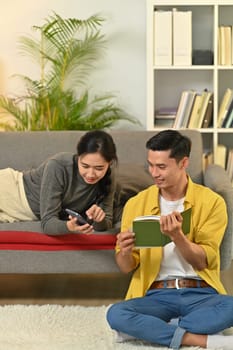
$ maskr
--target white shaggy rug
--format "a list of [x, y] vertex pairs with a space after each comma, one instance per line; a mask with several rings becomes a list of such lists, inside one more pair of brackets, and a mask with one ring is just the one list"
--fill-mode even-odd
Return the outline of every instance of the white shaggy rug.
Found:
[[[74, 306], [48, 305], [7, 305], [5, 306], [0, 306], [0, 350], [97, 350], [167, 350], [167, 347], [158, 347], [138, 341], [130, 341], [123, 343], [115, 343], [113, 333], [106, 321], [105, 315], [107, 306], [94, 307]], [[181, 350], [196, 350], [201, 348], [193, 347], [186, 347]]]

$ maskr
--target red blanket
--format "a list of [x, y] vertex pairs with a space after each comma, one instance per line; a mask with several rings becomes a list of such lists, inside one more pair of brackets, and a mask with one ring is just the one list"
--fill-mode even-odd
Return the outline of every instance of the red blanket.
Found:
[[24, 250], [47, 251], [70, 250], [110, 250], [114, 249], [116, 240], [116, 236], [111, 234], [93, 234], [89, 235], [81, 234], [66, 234], [58, 236], [51, 236], [44, 234], [35, 232], [21, 231], [0, 231], [0, 250]]

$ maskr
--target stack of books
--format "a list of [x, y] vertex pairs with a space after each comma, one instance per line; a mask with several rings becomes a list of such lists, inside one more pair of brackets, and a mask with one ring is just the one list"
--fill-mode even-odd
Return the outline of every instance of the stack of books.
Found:
[[173, 126], [174, 128], [174, 122], [176, 117], [177, 109], [175, 108], [161, 108], [155, 112], [155, 121], [154, 119], [155, 126], [172, 128]]
[[180, 11], [176, 9], [171, 10], [173, 11], [156, 10], [154, 13], [154, 65], [159, 66], [190, 66], [192, 63], [192, 11]]

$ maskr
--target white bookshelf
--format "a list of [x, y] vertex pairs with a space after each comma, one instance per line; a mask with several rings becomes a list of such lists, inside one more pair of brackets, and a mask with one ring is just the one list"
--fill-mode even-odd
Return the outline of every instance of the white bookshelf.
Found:
[[[214, 99], [213, 126], [210, 128], [204, 128], [198, 129], [202, 133], [203, 139], [204, 147], [212, 150], [215, 157], [217, 144], [224, 144], [229, 148], [233, 148], [233, 129], [217, 128], [217, 122], [218, 108], [227, 87], [233, 88], [233, 65], [227, 66], [222, 66], [218, 65], [218, 26], [223, 25], [233, 25], [233, 1], [225, 0], [214, 0], [210, 1], [200, 0], [186, 2], [175, 0], [147, 0], [147, 130], [157, 130], [162, 128], [154, 124], [154, 120], [155, 110], [164, 107], [177, 107], [182, 91], [188, 89], [194, 89], [201, 92], [205, 88], [213, 91]], [[155, 9], [167, 10], [171, 10], [174, 8], [181, 11], [192, 11], [192, 50], [211, 50], [213, 53], [213, 65], [167, 66], [154, 66], [153, 52], [154, 48], [153, 43], [153, 16]]]

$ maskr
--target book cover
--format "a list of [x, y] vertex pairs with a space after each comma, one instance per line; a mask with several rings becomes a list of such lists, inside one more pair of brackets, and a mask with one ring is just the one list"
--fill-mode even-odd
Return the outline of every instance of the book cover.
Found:
[[233, 99], [233, 91], [231, 88], [227, 88], [224, 94], [221, 102], [220, 105], [218, 113], [217, 124], [218, 128], [221, 128], [223, 124], [231, 103]]
[[210, 96], [210, 92], [205, 89], [201, 94], [199, 99], [198, 97], [198, 105], [193, 107], [195, 107], [195, 113], [193, 112], [191, 112], [190, 121], [188, 127], [191, 128], [201, 128], [202, 122], [204, 118], [204, 114], [206, 110], [207, 106], [208, 100]]
[[220, 65], [231, 65], [232, 57], [231, 58], [232, 50], [232, 39], [231, 26], [220, 26], [218, 29], [218, 53], [219, 59], [218, 61]]
[[232, 50], [231, 46], [232, 42], [232, 39], [231, 26], [224, 26], [224, 30], [225, 44], [225, 65], [231, 65], [232, 57], [231, 58]]
[[173, 128], [175, 118], [175, 114], [174, 116], [166, 115], [168, 116], [159, 116], [159, 115], [155, 117], [155, 123], [154, 121], [155, 126], [160, 127]]
[[[208, 108], [209, 102], [211, 103], [210, 107], [214, 104], [210, 102], [213, 100], [213, 92], [209, 91], [205, 91], [203, 92], [204, 96], [202, 104], [200, 108], [199, 117], [198, 128], [202, 128], [203, 124], [205, 121], [206, 116]], [[206, 125], [208, 124], [208, 120], [206, 118]]]
[[228, 109], [222, 122], [222, 123], [221, 127], [224, 128], [229, 128], [231, 124], [232, 113], [233, 109], [233, 97], [232, 95], [232, 99], [228, 107], [226, 108]]
[[[165, 245], [171, 242], [170, 238], [162, 233], [160, 229], [160, 221], [159, 223], [160, 216], [151, 215], [141, 216], [135, 218], [133, 222], [133, 231], [135, 234], [135, 247], [160, 247]], [[190, 232], [191, 212], [191, 207], [181, 213], [183, 218], [182, 227], [184, 234], [188, 234]]]
[[212, 124], [213, 116], [213, 92], [209, 97], [209, 98], [205, 114], [204, 113], [204, 118], [202, 123], [201, 128], [207, 128]]
[[217, 59], [218, 65], [221, 65], [222, 58], [221, 55], [222, 39], [221, 28], [219, 25], [218, 29], [217, 40]]
[[225, 169], [226, 165], [227, 148], [226, 146], [222, 144], [218, 144], [216, 148], [216, 150], [214, 159], [214, 163], [221, 166], [221, 167]]
[[174, 123], [174, 128], [179, 128], [182, 124], [185, 113], [185, 111], [187, 107], [189, 96], [189, 91], [187, 90], [186, 92], [186, 90], [182, 92], [181, 95], [178, 106], [176, 116]]
[[233, 25], [231, 25], [231, 65], [233, 65]]
[[179, 125], [179, 127], [186, 128], [188, 125], [192, 110], [195, 99], [195, 97], [197, 93], [196, 91], [190, 90], [189, 93], [187, 104], [185, 109], [184, 114], [181, 125]]
[[197, 94], [195, 98], [195, 100], [193, 104], [193, 106], [189, 120], [188, 125], [187, 127], [193, 129], [191, 128], [196, 128], [196, 122], [198, 114], [199, 109], [200, 107], [202, 96], [199, 94]]
[[159, 10], [154, 12], [154, 65], [162, 65], [162, 66], [166, 65], [171, 66], [172, 64], [172, 11], [165, 11]]
[[203, 153], [202, 159], [202, 163], [203, 171], [205, 171], [210, 164], [213, 164], [213, 154], [212, 150], [205, 150]]
[[226, 171], [229, 177], [231, 182], [232, 182], [233, 178], [233, 149], [229, 149], [228, 156], [227, 160]]
[[173, 11], [173, 64], [176, 66], [188, 66], [192, 65], [192, 11], [179, 11], [175, 9]]
[[230, 113], [225, 123], [224, 123], [223, 127], [227, 128], [231, 128], [232, 127], [233, 119], [233, 108], [232, 108]]

